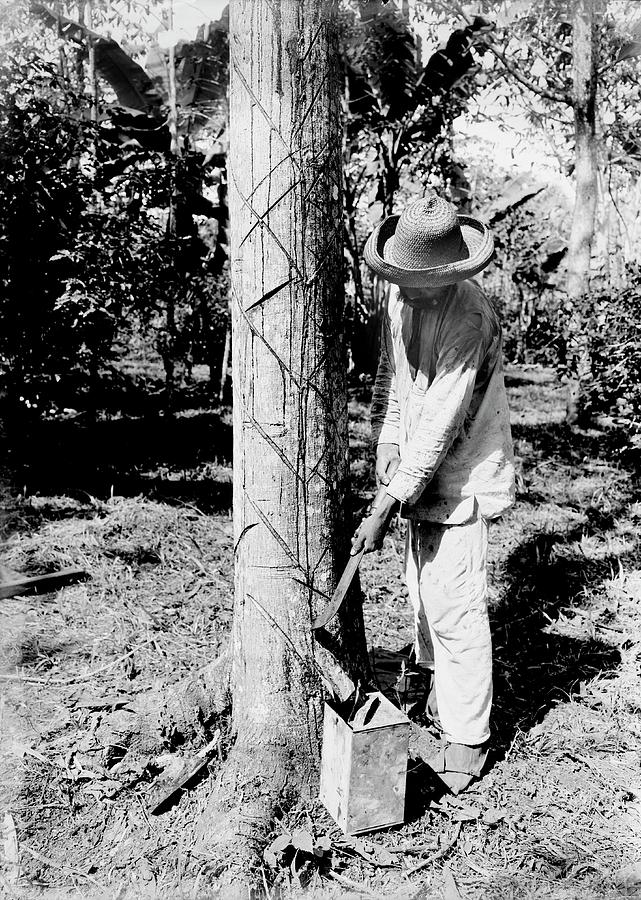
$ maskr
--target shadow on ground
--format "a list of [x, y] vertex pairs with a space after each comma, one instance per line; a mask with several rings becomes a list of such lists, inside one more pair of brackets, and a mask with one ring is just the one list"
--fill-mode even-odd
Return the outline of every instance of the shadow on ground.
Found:
[[155, 499], [193, 504], [205, 513], [231, 508], [232, 489], [229, 471], [232, 452], [232, 427], [216, 412], [200, 412], [196, 414], [171, 417], [156, 415], [135, 419], [125, 418], [86, 423], [78, 420], [34, 422], [25, 428], [6, 428], [7, 458], [11, 480], [28, 494], [63, 495], [85, 499], [89, 496], [104, 500], [111, 495], [132, 496], [142, 495]]
[[[500, 602], [491, 612], [494, 647], [495, 694], [493, 713], [493, 731], [499, 755], [509, 747], [518, 729], [527, 730], [543, 719], [552, 706], [578, 692], [581, 681], [613, 672], [621, 661], [620, 650], [603, 640], [590, 636], [588, 627], [584, 639], [555, 634], [550, 627], [564, 609], [571, 614], [586, 605], [586, 590], [594, 598], [605, 591], [605, 582], [618, 572], [620, 564], [638, 562], [640, 542], [636, 539], [623, 555], [605, 553], [597, 559], [586, 557], [579, 542], [586, 536], [598, 536], [604, 548], [614, 533], [617, 520], [625, 515], [627, 505], [635, 500], [637, 471], [633, 467], [621, 468], [620, 441], [617, 436], [595, 432], [575, 433], [562, 423], [544, 426], [516, 426], [513, 430], [516, 441], [527, 442], [532, 448], [527, 461], [533, 465], [543, 457], [547, 462], [550, 482], [525, 501], [559, 503], [559, 507], [551, 507], [550, 519], [543, 529], [525, 527], [523, 538], [500, 565], [495, 577], [502, 586]], [[616, 475], [616, 497], [609, 497], [604, 509], [595, 500], [566, 502], [555, 496], [554, 465], [578, 467], [577, 477], [585, 460]], [[563, 508], [579, 512], [586, 518], [571, 528], [563, 518]]]
[[619, 665], [621, 657], [617, 649], [600, 640], [572, 638], [551, 633], [548, 629], [561, 610], [582, 606], [580, 593], [587, 582], [596, 592], [605, 579], [611, 578], [620, 557], [611, 557], [591, 564], [577, 552], [573, 557], [556, 555], [555, 549], [581, 539], [579, 530], [565, 534], [537, 534], [524, 541], [508, 559], [503, 568], [510, 580], [502, 601], [491, 613], [494, 648], [494, 681], [493, 732], [497, 748], [507, 749], [518, 730], [526, 730], [542, 720], [555, 703], [578, 692], [581, 681], [612, 671]]

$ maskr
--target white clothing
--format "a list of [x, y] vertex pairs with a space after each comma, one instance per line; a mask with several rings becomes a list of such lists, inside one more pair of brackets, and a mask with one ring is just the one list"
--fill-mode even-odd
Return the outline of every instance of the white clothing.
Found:
[[488, 524], [476, 508], [473, 519], [462, 525], [445, 525], [423, 520], [407, 520], [406, 579], [415, 614], [416, 634], [415, 652], [417, 663], [434, 671], [437, 705], [445, 739], [454, 743], [479, 746], [489, 738], [489, 721], [492, 699], [492, 648], [487, 603], [486, 565]]
[[493, 519], [514, 503], [514, 468], [508, 408], [503, 376], [501, 329], [495, 311], [476, 281], [468, 280], [443, 288], [441, 296], [417, 310], [403, 302], [397, 286], [391, 285], [387, 314], [384, 319], [380, 359], [372, 402], [371, 420], [373, 442], [398, 444], [401, 464], [387, 487], [388, 494], [402, 502], [401, 516], [459, 525], [472, 517], [476, 502], [484, 518]]

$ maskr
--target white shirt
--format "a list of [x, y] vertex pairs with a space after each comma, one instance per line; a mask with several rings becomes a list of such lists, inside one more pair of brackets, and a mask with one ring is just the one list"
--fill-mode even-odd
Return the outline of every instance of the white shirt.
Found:
[[371, 411], [372, 435], [374, 442], [398, 444], [401, 462], [387, 489], [389, 494], [403, 503], [402, 515], [448, 524], [459, 524], [471, 519], [477, 506], [481, 515], [489, 519], [499, 516], [514, 503], [514, 466], [508, 407], [503, 377], [501, 328], [494, 310], [476, 281], [468, 280], [442, 288], [442, 296], [417, 310], [402, 301], [398, 287], [392, 284], [384, 323], [380, 358]]

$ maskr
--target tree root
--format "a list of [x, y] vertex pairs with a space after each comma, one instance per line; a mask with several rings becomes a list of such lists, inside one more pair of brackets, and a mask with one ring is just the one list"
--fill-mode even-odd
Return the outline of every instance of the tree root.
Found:
[[133, 756], [149, 756], [191, 741], [205, 742], [213, 725], [229, 711], [231, 706], [230, 678], [231, 674], [231, 653], [227, 648], [217, 659], [168, 691], [160, 686], [147, 692], [135, 701], [132, 710], [120, 710], [105, 718], [96, 733], [106, 748], [124, 749]]
[[[135, 756], [153, 755], [192, 742], [202, 744], [206, 742], [215, 723], [231, 711], [231, 647], [227, 646], [215, 660], [169, 690], [161, 684], [137, 698], [131, 708], [118, 710], [105, 717], [96, 734], [105, 747], [117, 747], [121, 757], [123, 748]], [[321, 636], [316, 645], [317, 662], [323, 673], [329, 691], [344, 699], [354, 691], [354, 683], [337, 657], [337, 650], [331, 643], [325, 647]]]
[[154, 692], [155, 698], [145, 697], [143, 703], [139, 704], [137, 749], [141, 752], [149, 752], [158, 746], [159, 739], [169, 747], [195, 739], [206, 740], [208, 727], [230, 709], [231, 701], [230, 681], [231, 669], [231, 655], [227, 649], [214, 661], [181, 683], [168, 693], [162, 690]]
[[199, 880], [225, 890], [223, 896], [231, 899], [252, 896], [250, 892], [264, 885], [264, 871], [262, 867], [262, 850], [276, 817], [310, 791], [310, 784], [314, 783], [314, 773], [309, 772], [309, 763], [298, 766], [292, 762], [291, 750], [283, 746], [265, 746], [262, 742], [250, 748], [233, 747], [204, 803], [196, 829], [195, 855], [202, 861]]

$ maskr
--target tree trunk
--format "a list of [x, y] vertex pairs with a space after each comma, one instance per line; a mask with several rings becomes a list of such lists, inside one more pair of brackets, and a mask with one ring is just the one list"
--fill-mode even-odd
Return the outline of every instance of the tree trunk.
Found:
[[[167, 122], [170, 135], [170, 153], [171, 175], [170, 198], [167, 230], [175, 266], [178, 258], [178, 222], [179, 188], [178, 184], [179, 172], [180, 145], [178, 138], [176, 76], [175, 46], [173, 42], [169, 44], [167, 64], [168, 86], [168, 117]], [[170, 415], [173, 411], [176, 375], [176, 298], [173, 288], [170, 287], [166, 295], [165, 334], [163, 344], [163, 361], [165, 372], [165, 412]], [[167, 11], [167, 25], [169, 32], [173, 32], [174, 21], [173, 8], [173, 0], [169, 0]]]
[[69, 74], [68, 64], [65, 50], [63, 42], [64, 40], [60, 18], [61, 12], [61, 5], [60, 0], [57, 0], [54, 8], [58, 19], [57, 23], [58, 47], [59, 71], [59, 75], [62, 82], [68, 80]]
[[[79, 92], [83, 94], [85, 87], [85, 71], [84, 67], [85, 53], [85, 47], [81, 45], [77, 47], [75, 57], [75, 63], [76, 85]], [[78, 5], [78, 20], [80, 24], [84, 26], [85, 22], [85, 9], [86, 5], [85, 0], [79, 0]]]
[[590, 260], [594, 234], [597, 199], [597, 160], [596, 131], [597, 73], [599, 54], [599, 25], [603, 10], [603, 0], [576, 0], [573, 19], [573, 64], [574, 86], [573, 100], [575, 131], [575, 183], [576, 195], [567, 258], [567, 292], [570, 318], [568, 328], [568, 385], [567, 418], [569, 424], [581, 424], [589, 415], [587, 388], [591, 375], [590, 339], [588, 331], [588, 296], [590, 281]]
[[[99, 116], [99, 89], [96, 69], [95, 50], [94, 38], [91, 35], [88, 39], [88, 76], [90, 92], [90, 120], [94, 125], [97, 124]], [[88, 0], [85, 12], [85, 23], [90, 31], [93, 27], [93, 11], [92, 0]]]
[[[342, 271], [341, 142], [335, 2], [308, 0], [231, 0], [230, 181], [234, 450], [235, 603], [232, 639], [232, 728], [234, 744], [199, 829], [203, 844], [223, 868], [236, 867], [228, 877], [246, 880], [249, 861], [275, 810], [316, 791], [322, 714], [322, 670], [325, 654], [310, 627], [311, 618], [331, 594], [348, 551], [344, 504], [348, 465]], [[341, 646], [353, 671], [363, 674], [366, 668], [363, 621], [358, 606], [344, 612], [330, 643]]]

